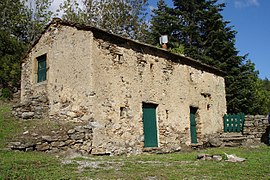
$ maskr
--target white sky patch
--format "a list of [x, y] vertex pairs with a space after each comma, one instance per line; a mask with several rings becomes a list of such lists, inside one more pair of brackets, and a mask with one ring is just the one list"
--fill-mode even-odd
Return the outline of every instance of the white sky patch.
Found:
[[223, 3], [227, 3], [227, 0], [218, 0], [218, 3], [221, 3], [219, 4]]
[[54, 0], [51, 6], [51, 11], [56, 12], [57, 9], [59, 9], [60, 4], [64, 2], [64, 0]]
[[156, 9], [158, 8], [150, 5], [149, 6], [150, 11], [154, 11], [152, 10]]
[[234, 5], [236, 8], [241, 8], [253, 6], [257, 6], [258, 7], [260, 5], [259, 0], [235, 0]]
[[[60, 9], [60, 5], [64, 3], [65, 0], [53, 0], [52, 4], [51, 5], [50, 10], [55, 13], [56, 13], [57, 10]], [[82, 0], [77, 0], [75, 1], [79, 4], [79, 8], [83, 8], [83, 5]], [[63, 14], [63, 12], [61, 11], [56, 14], [58, 14], [57, 17], [59, 17], [60, 17], [60, 19]], [[72, 0], [71, 1], [72, 3]]]
[[157, 9], [157, 7], [149, 5], [148, 7], [149, 9], [148, 16], [150, 16], [147, 18], [151, 18], [149, 17], [152, 16], [153, 14], [153, 10]]

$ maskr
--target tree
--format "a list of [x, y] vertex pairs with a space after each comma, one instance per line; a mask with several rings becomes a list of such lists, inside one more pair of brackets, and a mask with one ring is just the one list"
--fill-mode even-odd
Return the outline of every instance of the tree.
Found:
[[2, 0], [0, 3], [1, 15], [0, 24], [0, 90], [3, 97], [10, 98], [12, 95], [12, 91], [20, 86], [20, 62], [21, 58], [31, 41], [32, 41], [42, 32], [44, 27], [50, 19], [52, 12], [51, 14], [48, 10], [51, 1], [47, 0], [40, 0], [30, 1], [34, 4], [29, 3], [27, 0]]
[[[56, 10], [59, 12], [62, 10], [63, 12], [62, 19], [68, 21], [85, 24], [87, 23], [87, 16], [91, 16], [92, 14], [92, 10], [88, 15], [86, 10], [86, 12], [82, 10], [79, 6], [78, 2], [77, 2], [73, 0], [67, 0], [60, 4], [60, 9]], [[89, 2], [92, 6], [92, 1], [90, 2], [89, 0]]]
[[[239, 56], [234, 44], [236, 31], [233, 30], [233, 27], [229, 26], [229, 22], [223, 20], [223, 18], [220, 12], [225, 8], [225, 3], [218, 4], [216, 0], [173, 0], [174, 8], [167, 8], [165, 2], [161, 0], [158, 3], [158, 10], [154, 11], [151, 27], [150, 26], [152, 39], [157, 39], [160, 33], [167, 33], [170, 36], [173, 43], [170, 43], [171, 49], [179, 52], [183, 49], [185, 54], [191, 57], [209, 65], [214, 66], [227, 73], [225, 78], [226, 86], [227, 109], [229, 113], [238, 112], [243, 112], [249, 114], [255, 114], [259, 107], [258, 104], [257, 88], [256, 83], [258, 78], [258, 74], [255, 70], [254, 64], [246, 60], [247, 56]], [[166, 32], [161, 27], [165, 25], [169, 27]], [[179, 48], [179, 44], [185, 47], [184, 48]], [[165, 24], [169, 22], [169, 25]]]
[[258, 108], [258, 114], [262, 114], [267, 115], [270, 111], [270, 81], [266, 78], [264, 79], [258, 79], [257, 84], [258, 89], [257, 93], [258, 99], [259, 97], [259, 102], [260, 108]]
[[28, 34], [29, 42], [33, 41], [43, 32], [44, 28], [49, 22], [52, 18], [53, 16], [53, 12], [49, 10], [50, 7], [53, 1], [54, 0], [25, 0], [28, 5], [28, 10], [30, 14], [30, 16], [28, 28]]
[[159, 37], [163, 35], [167, 35], [171, 42], [173, 41], [172, 34], [173, 29], [172, 26], [172, 25], [176, 23], [172, 23], [173, 20], [173, 16], [170, 15], [169, 12], [171, 9], [165, 4], [164, 0], [159, 0], [157, 3], [157, 8], [152, 10], [153, 16], [152, 14], [152, 18], [150, 22], [151, 23], [150, 30], [148, 38], [148, 43], [158, 46], [160, 42], [159, 41]]
[[27, 40], [27, 26], [29, 15], [29, 13], [25, 7], [23, 2], [19, 1], [14, 1], [4, 0], [0, 2], [0, 9], [1, 9], [0, 13], [2, 18], [0, 20], [0, 80], [0, 93], [3, 97], [7, 98], [11, 98], [12, 94], [12, 89], [19, 86], [20, 70], [20, 57], [24, 51], [25, 47], [25, 43]]
[[108, 0], [101, 1], [97, 0], [85, 0], [83, 3], [84, 7], [80, 8], [75, 0], [72, 1], [68, 0], [59, 8], [64, 11], [63, 18], [65, 20], [88, 24], [105, 30], [112, 33], [128, 37], [134, 39], [143, 41], [145, 38], [147, 26], [145, 22], [145, 11], [144, 7], [148, 4], [146, 0], [116, 0], [112, 1]]
[[26, 46], [15, 37], [9, 33], [2, 30], [0, 30], [0, 89], [4, 98], [11, 98], [12, 96], [12, 91], [13, 87], [19, 87], [20, 83], [20, 59], [24, 51]]
[[17, 0], [13, 1], [9, 0], [2, 0], [0, 3], [0, 10], [1, 8], [0, 15], [1, 16], [0, 23], [0, 30], [4, 31], [15, 37], [19, 38], [17, 39], [24, 42], [27, 41], [27, 34], [30, 15], [29, 11], [28, 10], [24, 5], [24, 1]]

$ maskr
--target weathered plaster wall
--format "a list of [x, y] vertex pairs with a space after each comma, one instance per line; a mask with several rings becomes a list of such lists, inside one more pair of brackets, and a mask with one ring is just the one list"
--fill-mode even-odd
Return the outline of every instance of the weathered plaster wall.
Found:
[[222, 131], [222, 117], [226, 112], [225, 87], [223, 78], [204, 71], [198, 70], [189, 66], [172, 62], [156, 56], [148, 49], [143, 49], [137, 51], [127, 45], [122, 45], [118, 46], [100, 39], [95, 39], [95, 45], [93, 46], [94, 60], [94, 84], [95, 98], [94, 118], [99, 127], [94, 129], [93, 144], [93, 149], [92, 153], [118, 153], [122, 151], [126, 152], [139, 153], [144, 148], [143, 137], [142, 102], [148, 102], [158, 104], [157, 113], [159, 145], [164, 151], [179, 150], [182, 144], [190, 144], [190, 119], [189, 121], [190, 106], [198, 107], [197, 130], [199, 142], [203, 137], [206, 134]]
[[[104, 153], [116, 154], [125, 153], [139, 153], [143, 151], [144, 143], [142, 112], [142, 102], [157, 103], [157, 119], [159, 146], [163, 151], [173, 151], [180, 150], [182, 144], [190, 145], [190, 106], [198, 107], [197, 120], [197, 129], [199, 144], [205, 135], [222, 131], [222, 117], [226, 112], [225, 87], [223, 78], [208, 72], [196, 69], [187, 65], [170, 61], [170, 57], [165, 57], [154, 51], [153, 48], [125, 43], [109, 41], [107, 35], [97, 36], [90, 31], [80, 30], [72, 26], [52, 25], [31, 51], [22, 66], [22, 102], [27, 101], [30, 97], [40, 94], [47, 94], [49, 103], [49, 114], [51, 118], [78, 121], [89, 121], [89, 125], [93, 128], [93, 136], [91, 153], [95, 154]], [[36, 57], [47, 53], [48, 68], [47, 75], [47, 81], [36, 84]]]
[[[28, 57], [22, 67], [22, 99], [21, 97], [22, 102], [26, 100], [31, 96], [39, 94], [42, 92], [47, 94], [49, 99], [49, 115], [53, 118], [79, 120], [83, 119], [88, 121], [90, 118], [91, 110], [92, 102], [91, 104], [92, 86], [91, 78], [92, 66], [91, 67], [92, 59], [92, 51], [90, 51], [92, 44], [91, 40], [93, 40], [91, 31], [79, 31], [75, 28], [66, 26], [54, 27], [52, 25], [48, 32], [45, 33], [36, 45], [30, 52]], [[37, 68], [36, 57], [44, 54], [47, 54], [47, 80], [37, 84]]]

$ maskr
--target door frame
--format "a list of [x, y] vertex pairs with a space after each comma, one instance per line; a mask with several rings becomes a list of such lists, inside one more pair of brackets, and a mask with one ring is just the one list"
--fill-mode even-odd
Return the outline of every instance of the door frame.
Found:
[[[144, 102], [142, 104], [142, 116], [143, 124], [144, 142], [144, 147], [146, 148], [157, 147], [159, 146], [158, 129], [157, 115], [157, 111], [156, 111], [158, 106], [157, 104]], [[150, 127], [150, 131], [147, 131], [147, 127], [149, 129]], [[146, 120], [147, 117], [150, 122]], [[151, 112], [151, 110], [153, 111], [155, 112]], [[152, 114], [153, 116], [152, 118], [151, 116]], [[146, 116], [150, 116], [150, 120], [149, 117]], [[147, 112], [148, 114], [145, 113]]]
[[190, 108], [190, 134], [191, 144], [197, 144], [198, 142], [197, 129], [198, 115], [197, 117], [198, 113], [198, 108], [193, 106], [190, 106], [189, 110]]

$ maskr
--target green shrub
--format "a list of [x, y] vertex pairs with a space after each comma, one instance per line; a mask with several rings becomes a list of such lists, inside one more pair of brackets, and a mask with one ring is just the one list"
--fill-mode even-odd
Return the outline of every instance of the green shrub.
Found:
[[11, 99], [12, 97], [12, 91], [8, 88], [3, 88], [1, 91], [1, 98], [6, 99]]

